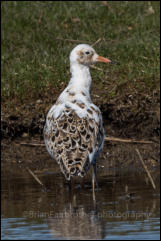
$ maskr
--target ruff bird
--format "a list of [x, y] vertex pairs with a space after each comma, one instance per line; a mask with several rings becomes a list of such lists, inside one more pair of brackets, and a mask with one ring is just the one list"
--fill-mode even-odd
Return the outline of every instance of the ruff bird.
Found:
[[44, 138], [46, 147], [51, 157], [55, 159], [66, 179], [70, 180], [75, 177], [84, 177], [87, 173], [91, 166], [92, 168], [92, 189], [95, 190], [95, 182], [97, 185], [96, 174], [96, 164], [99, 155], [103, 148], [105, 135], [103, 126], [101, 110], [94, 104], [93, 105], [90, 95], [90, 91], [92, 79], [90, 73], [90, 65], [97, 62], [112, 63], [112, 61], [97, 54], [95, 50], [90, 46], [86, 44], [79, 44], [70, 52], [70, 67], [71, 77], [68, 85], [60, 95], [55, 103], [48, 112], [44, 129]]

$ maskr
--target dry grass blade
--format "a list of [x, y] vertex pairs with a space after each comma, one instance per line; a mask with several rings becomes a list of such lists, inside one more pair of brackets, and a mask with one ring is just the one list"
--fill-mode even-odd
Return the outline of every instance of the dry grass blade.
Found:
[[90, 46], [92, 46], [92, 47], [99, 43], [102, 39], [100, 38]]
[[104, 71], [104, 70], [100, 68], [93, 65], [89, 66], [93, 69], [99, 70], [100, 71]]
[[[148, 144], [153, 144], [153, 142], [152, 141], [142, 140], [141, 140], [125, 139], [113, 137], [105, 137], [105, 141], [120, 142], [129, 143], [133, 143]], [[45, 144], [43, 143], [29, 143], [21, 142], [20, 145], [30, 146], [32, 147], [41, 146], [45, 146]], [[93, 67], [95, 69], [104, 71], [102, 69]]]
[[32, 147], [37, 146], [45, 146], [45, 144], [41, 143], [27, 143], [21, 142], [20, 145], [30, 146], [34, 146]]
[[136, 147], [136, 151], [143, 166], [147, 174], [152, 185], [155, 190], [156, 188], [156, 186], [150, 173], [142, 158], [142, 157], [138, 149]]
[[140, 140], [126, 139], [119, 138], [113, 137], [105, 137], [105, 141], [113, 141], [120, 142], [129, 143], [133, 143], [148, 144], [153, 144], [153, 142], [152, 141]]
[[26, 169], [33, 177], [41, 186], [45, 186], [43, 184], [37, 176], [32, 172], [30, 168], [26, 167]]

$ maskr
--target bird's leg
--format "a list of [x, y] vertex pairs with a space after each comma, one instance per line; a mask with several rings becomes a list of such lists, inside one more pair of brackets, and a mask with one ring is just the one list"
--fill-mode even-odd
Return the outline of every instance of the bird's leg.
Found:
[[69, 186], [72, 193], [74, 192], [75, 184], [75, 180], [71, 177], [70, 181], [69, 185], [70, 184]]
[[[93, 175], [92, 179], [93, 181], [91, 181], [96, 183], [97, 190], [98, 188], [97, 175], [97, 167], [96, 163], [94, 164], [93, 164], [92, 168], [93, 166], [93, 170], [92, 177]], [[95, 180], [93, 180], [93, 179], [94, 179]], [[95, 184], [94, 185], [95, 187]]]
[[93, 199], [94, 203], [95, 201], [95, 182], [98, 189], [97, 174], [96, 176], [97, 172], [97, 168], [96, 163], [92, 165], [92, 185]]
[[92, 188], [93, 200], [95, 204], [95, 199], [96, 201], [95, 196], [95, 185], [94, 172], [92, 172]]
[[74, 192], [72, 196], [71, 195], [72, 199], [71, 203], [73, 208], [76, 208], [77, 206], [76, 198], [76, 194]]

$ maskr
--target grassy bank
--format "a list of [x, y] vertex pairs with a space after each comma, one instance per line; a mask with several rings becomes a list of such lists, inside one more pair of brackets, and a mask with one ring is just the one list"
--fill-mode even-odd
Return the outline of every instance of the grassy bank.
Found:
[[125, 90], [130, 94], [135, 93], [142, 93], [150, 95], [158, 91], [159, 87], [160, 68], [159, 63], [160, 57], [159, 53], [160, 43], [159, 37], [160, 31], [160, 3], [156, 1], [152, 2], [148, 1], [112, 1], [107, 3], [100, 1], [71, 2], [61, 1], [57, 2], [23, 1], [4, 1], [1, 6], [2, 22], [2, 100], [11, 104], [13, 99], [18, 99], [22, 101], [29, 100], [30, 97], [36, 99], [41, 97], [43, 100], [43, 95], [50, 95], [50, 90], [55, 88], [59, 89], [65, 86], [70, 78], [68, 57], [71, 50], [77, 43], [65, 40], [66, 39], [80, 40], [80, 43], [86, 43], [93, 44], [99, 37], [102, 40], [94, 47], [99, 54], [120, 62], [121, 66], [115, 66], [99, 65], [102, 71], [92, 69], [93, 87], [101, 92], [101, 98], [114, 98], [118, 93], [118, 89], [125, 86]]

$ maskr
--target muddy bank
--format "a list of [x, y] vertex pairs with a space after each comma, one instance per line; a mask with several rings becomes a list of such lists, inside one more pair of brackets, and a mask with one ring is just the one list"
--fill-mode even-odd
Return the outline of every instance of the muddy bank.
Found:
[[[136, 152], [136, 148], [138, 148], [144, 161], [157, 184], [159, 182], [160, 150], [159, 141], [160, 143], [160, 107], [159, 96], [157, 93], [152, 96], [138, 95], [131, 95], [125, 94], [116, 98], [111, 100], [104, 98], [99, 98], [94, 91], [92, 98], [94, 103], [98, 105], [102, 111], [106, 135], [115, 137], [142, 140], [149, 140], [153, 142], [151, 144], [123, 143], [119, 142], [107, 141], [105, 143], [104, 149], [100, 158], [99, 167], [99, 175], [104, 178], [114, 176], [128, 174], [134, 171], [144, 173], [145, 181], [148, 181], [147, 175], [142, 165]], [[56, 172], [57, 175], [61, 175], [59, 168], [55, 162], [55, 161], [50, 158], [43, 143], [43, 129], [46, 115], [49, 109], [55, 101], [61, 90], [59, 90], [55, 94], [34, 100], [24, 103], [13, 101], [10, 107], [5, 103], [2, 104], [1, 130], [2, 134], [2, 166], [7, 173], [10, 172], [14, 175], [18, 173], [23, 175], [26, 170], [25, 168], [28, 167], [39, 174]], [[23, 145], [23, 143], [36, 143], [36, 145], [32, 147], [28, 145]]]
[[[106, 135], [124, 138], [129, 138], [148, 139], [159, 143], [160, 129], [160, 104], [159, 93], [155, 92], [152, 96], [140, 94], [124, 94], [110, 100], [108, 96], [106, 98], [99, 96], [95, 94], [95, 90], [92, 97], [94, 103], [99, 106], [102, 112], [103, 116], [104, 125], [106, 126]], [[34, 135], [39, 134], [42, 138], [43, 129], [47, 113], [50, 108], [55, 102], [61, 90], [57, 90], [57, 91], [49, 96], [43, 96], [36, 100], [27, 100], [24, 102], [13, 100], [9, 105], [6, 103], [2, 103], [1, 128], [2, 138], [7, 138], [14, 139], [18, 137], [27, 136], [33, 137]]]

